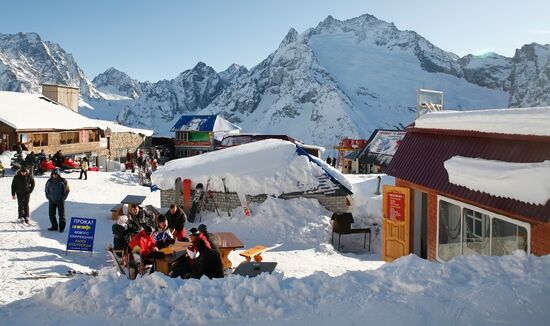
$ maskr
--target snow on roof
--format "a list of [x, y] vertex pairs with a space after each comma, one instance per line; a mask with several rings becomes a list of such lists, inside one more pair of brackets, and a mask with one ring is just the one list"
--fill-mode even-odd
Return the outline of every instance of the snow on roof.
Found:
[[14, 92], [0, 91], [0, 121], [16, 129], [58, 129], [62, 130], [92, 128], [102, 128], [103, 125], [94, 120], [89, 119], [55, 102], [48, 99], [40, 94], [30, 94]]
[[[114, 132], [128, 132], [142, 134], [149, 136], [153, 135], [153, 130], [131, 128], [106, 120], [91, 119], [77, 113], [51, 100], [40, 94], [32, 94], [13, 92], [0, 91], [0, 120], [10, 126], [16, 129], [60, 129], [64, 130], [71, 129], [96, 128], [105, 129], [109, 128]], [[39, 117], [39, 119], [34, 119], [31, 117]]]
[[241, 129], [240, 127], [232, 123], [218, 115], [183, 115], [176, 123], [172, 128], [171, 131], [199, 131], [222, 132], [228, 132]]
[[515, 199], [521, 201], [537, 205], [545, 205], [550, 198], [550, 161], [539, 162], [535, 163], [515, 163], [484, 159], [455, 156], [443, 163], [449, 176], [449, 182], [461, 186], [477, 191], [485, 192], [495, 196]]
[[186, 158], [177, 159], [168, 162], [152, 174], [152, 182], [162, 189], [173, 189], [175, 178], [192, 179], [194, 184], [201, 182], [205, 183], [210, 177], [209, 190], [224, 191], [222, 180], [223, 177], [230, 192], [238, 191], [250, 195], [267, 194], [276, 196], [286, 193], [304, 191], [315, 189], [319, 185], [318, 176], [326, 175], [325, 169], [330, 171], [330, 175], [351, 190], [351, 186], [345, 177], [322, 161], [311, 156], [301, 155], [297, 153], [296, 145], [287, 141], [275, 139], [268, 139]]
[[144, 129], [132, 128], [122, 125], [112, 121], [104, 120], [90, 119], [96, 121], [99, 125], [103, 125], [102, 129], [110, 128], [112, 132], [116, 133], [121, 132], [127, 132], [139, 134], [142, 134], [146, 136], [152, 136], [154, 132], [153, 130]]
[[427, 113], [418, 118], [415, 123], [415, 128], [456, 130], [477, 131], [481, 132], [494, 133], [526, 135], [550, 136], [550, 107], [543, 107], [539, 108], [527, 108], [499, 109], [468, 111], [443, 111]]

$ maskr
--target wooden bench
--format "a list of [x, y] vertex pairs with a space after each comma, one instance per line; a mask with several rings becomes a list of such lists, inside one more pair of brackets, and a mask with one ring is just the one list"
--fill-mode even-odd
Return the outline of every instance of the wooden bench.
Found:
[[120, 203], [121, 204], [117, 204], [110, 210], [112, 213], [112, 220], [117, 220], [119, 215], [124, 215], [124, 210], [123, 212], [124, 204]]
[[252, 257], [253, 257], [255, 262], [261, 262], [263, 258], [262, 259], [261, 254], [267, 250], [268, 250], [268, 248], [264, 246], [259, 245], [252, 248], [248, 249], [244, 251], [239, 254], [240, 256], [245, 257], [246, 261], [246, 262], [250, 262]]
[[121, 275], [126, 275], [126, 273], [124, 267], [123, 257], [119, 256], [119, 254], [124, 254], [124, 252], [121, 253], [117, 250], [112, 249], [114, 248], [106, 248], [107, 252], [109, 253], [114, 264], [117, 268], [117, 272]]

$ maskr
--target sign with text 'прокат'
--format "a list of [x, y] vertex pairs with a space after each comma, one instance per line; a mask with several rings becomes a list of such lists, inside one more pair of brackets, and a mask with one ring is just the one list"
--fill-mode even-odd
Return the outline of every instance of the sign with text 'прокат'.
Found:
[[66, 250], [87, 251], [93, 252], [93, 246], [95, 231], [96, 219], [76, 217], [72, 217], [71, 219]]

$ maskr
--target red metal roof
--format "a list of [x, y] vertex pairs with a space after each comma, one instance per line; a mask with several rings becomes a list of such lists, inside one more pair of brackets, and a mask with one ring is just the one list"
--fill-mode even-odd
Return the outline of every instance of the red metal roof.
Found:
[[534, 136], [519, 136], [472, 132], [409, 128], [396, 153], [386, 170], [387, 174], [434, 190], [441, 193], [452, 195], [483, 206], [546, 222], [550, 219], [550, 200], [544, 205], [535, 205], [508, 198], [497, 197], [489, 194], [471, 190], [465, 187], [452, 184], [448, 182], [448, 175], [443, 164], [447, 160], [456, 155], [468, 157], [509, 162], [524, 163], [541, 162], [545, 160], [550, 160], [550, 137]]

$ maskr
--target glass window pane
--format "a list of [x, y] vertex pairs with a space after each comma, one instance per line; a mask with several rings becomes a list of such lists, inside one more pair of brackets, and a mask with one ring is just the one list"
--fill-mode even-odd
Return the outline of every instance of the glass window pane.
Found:
[[492, 255], [498, 256], [511, 254], [515, 250], [519, 249], [527, 252], [528, 237], [527, 236], [527, 230], [523, 227], [517, 225], [497, 218], [493, 218], [492, 243]]
[[463, 223], [463, 255], [471, 255], [475, 254], [484, 255], [489, 255], [490, 251], [489, 242], [490, 226], [489, 222], [490, 220], [489, 216], [472, 210], [464, 208], [463, 212], [464, 216]]
[[439, 226], [438, 253], [438, 257], [443, 260], [446, 261], [453, 257], [461, 254], [461, 209], [459, 206], [440, 200], [439, 203]]

